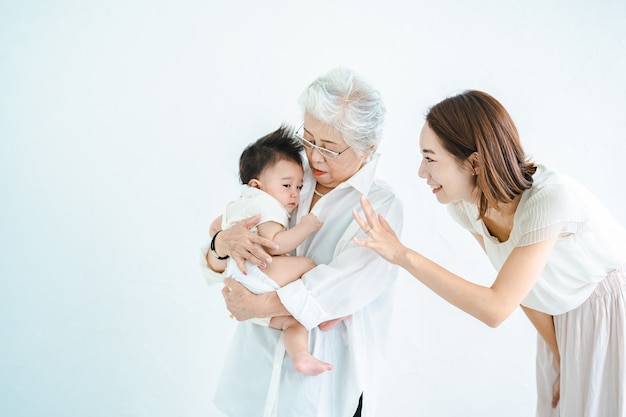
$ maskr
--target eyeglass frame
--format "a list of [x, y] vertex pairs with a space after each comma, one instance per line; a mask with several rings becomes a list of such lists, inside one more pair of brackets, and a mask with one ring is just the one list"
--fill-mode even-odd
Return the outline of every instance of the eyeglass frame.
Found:
[[[325, 160], [333, 160], [337, 158], [346, 151], [352, 147], [348, 146], [347, 148], [340, 152], [333, 151], [324, 147], [318, 146], [304, 138], [304, 124], [302, 124], [299, 129], [298, 128], [294, 134], [294, 137], [299, 140], [307, 151], [315, 149]], [[299, 134], [300, 131], [303, 134]]]

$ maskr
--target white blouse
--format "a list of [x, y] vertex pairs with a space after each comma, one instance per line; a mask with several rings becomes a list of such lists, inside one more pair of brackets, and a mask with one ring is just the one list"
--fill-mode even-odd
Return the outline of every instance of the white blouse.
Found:
[[494, 267], [499, 270], [515, 247], [529, 245], [554, 237], [559, 237], [541, 275], [521, 304], [549, 314], [556, 315], [571, 311], [580, 305], [591, 295], [597, 283], [603, 280], [610, 271], [617, 269], [626, 263], [626, 231], [590, 192], [567, 177], [558, 174], [539, 164], [531, 188], [523, 193], [514, 217], [514, 223], [509, 239], [505, 242], [500, 242], [490, 234], [482, 220], [478, 220], [478, 210], [475, 205], [462, 201], [449, 204], [449, 211], [454, 219], [471, 232], [482, 236], [487, 254]]
[[[289, 358], [285, 355], [281, 331], [245, 322], [239, 323], [229, 350], [215, 397], [215, 405], [230, 417], [280, 416], [333, 417], [352, 416], [363, 392], [363, 416], [373, 416], [384, 369], [384, 354], [392, 308], [397, 269], [371, 250], [357, 246], [352, 238], [367, 238], [352, 216], [353, 208], [362, 214], [359, 200], [361, 195], [366, 194], [377, 213], [381, 213], [394, 229], [400, 232], [403, 224], [402, 204], [387, 184], [374, 177], [379, 155], [375, 155], [360, 171], [321, 198], [311, 210], [323, 223], [322, 228], [297, 248], [296, 254], [310, 257], [318, 266], [296, 281], [277, 291], [281, 301], [294, 317], [310, 330], [309, 343], [311, 353], [319, 359], [334, 365], [334, 369], [317, 376], [307, 376], [295, 371]], [[300, 208], [290, 221], [296, 225], [307, 212], [312, 200], [315, 180], [307, 168]], [[327, 333], [316, 327], [324, 321], [342, 316], [350, 316]], [[202, 266], [209, 282], [214, 281], [215, 275], [203, 262]]]

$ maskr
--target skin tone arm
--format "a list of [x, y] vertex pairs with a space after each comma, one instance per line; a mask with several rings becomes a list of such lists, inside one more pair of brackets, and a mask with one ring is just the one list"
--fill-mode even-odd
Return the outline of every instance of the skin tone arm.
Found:
[[560, 364], [560, 356], [557, 344], [554, 325], [553, 316], [524, 306], [521, 306], [526, 315], [535, 327], [540, 335], [548, 345], [555, 358], [558, 366]]
[[[556, 340], [556, 337], [553, 319], [552, 315], [547, 314], [521, 305], [522, 309], [525, 313], [540, 335], [548, 345], [555, 358], [558, 365], [560, 365], [560, 356]], [[482, 236], [472, 233], [474, 237], [478, 242], [483, 250], [486, 252], [484, 242]]]
[[[560, 368], [560, 355], [556, 339], [553, 316], [536, 310], [521, 306], [523, 310], [540, 335], [549, 347], [555, 358], [557, 366]], [[556, 385], [553, 388], [553, 392], [552, 407], [554, 408], [558, 403], [560, 396], [560, 379], [557, 379]]]
[[[285, 316], [290, 314], [280, 300], [276, 292], [255, 295], [235, 280], [230, 278], [225, 278], [222, 292], [228, 311], [239, 321], [255, 318]], [[249, 229], [258, 223], [259, 215], [245, 220], [221, 232], [216, 240], [216, 252], [222, 256], [227, 253], [225, 249], [237, 248], [243, 241], [247, 246], [244, 251], [233, 251], [227, 254], [236, 259], [240, 270], [245, 271], [244, 260], [246, 259], [258, 265], [262, 268], [267, 264], [271, 263], [271, 257], [255, 245], [255, 243], [267, 246], [270, 253], [278, 250], [278, 246], [271, 240], [249, 232]], [[312, 214], [304, 217], [300, 224], [291, 229], [295, 229], [299, 226], [305, 226], [298, 229], [296, 233], [313, 228], [318, 230], [322, 223]], [[224, 272], [227, 260], [218, 260], [208, 253], [206, 258], [210, 267], [217, 272]], [[279, 235], [288, 232], [276, 233], [283, 228], [278, 223], [268, 222], [258, 226], [259, 234], [266, 233], [272, 237], [270, 228], [263, 232], [259, 229], [266, 225], [274, 228], [274, 235]], [[212, 223], [210, 230], [211, 234], [217, 232], [221, 224], [221, 216]], [[223, 243], [223, 248], [217, 243]], [[309, 231], [302, 240], [308, 236]]]
[[[234, 226], [220, 232], [215, 243], [216, 252], [223, 257], [227, 254], [235, 259], [241, 271], [245, 273], [245, 259], [263, 268], [273, 260], [270, 256], [255, 244], [265, 245], [269, 251], [277, 250], [278, 246], [272, 241], [249, 232], [250, 228], [257, 224], [260, 219], [260, 215], [243, 220]], [[231, 278], [225, 278], [222, 293], [227, 308], [233, 317], [239, 321], [243, 321], [253, 318], [260, 318], [284, 316], [292, 314], [286, 309], [275, 291], [262, 294], [254, 294], [237, 281]], [[210, 268], [217, 272], [224, 272], [227, 260], [218, 260], [208, 252], [206, 259]], [[335, 319], [320, 324], [320, 330], [329, 330], [342, 319]], [[210, 230], [211, 236], [221, 229], [221, 216], [212, 223]], [[321, 222], [312, 214], [309, 220], [313, 219], [321, 226]], [[236, 250], [226, 251], [232, 248], [238, 248]], [[240, 247], [241, 243], [245, 247]]]
[[308, 235], [320, 229], [322, 224], [314, 214], [310, 213], [303, 217], [299, 224], [289, 229], [284, 230], [283, 226], [275, 222], [266, 222], [257, 226], [258, 232], [260, 236], [271, 239], [274, 243], [278, 245], [278, 249], [274, 249], [268, 248], [268, 253], [272, 255], [283, 255], [292, 251], [306, 239]]
[[386, 260], [403, 268], [448, 302], [492, 327], [497, 327], [514, 311], [531, 289], [547, 261], [549, 254], [557, 239], [551, 239], [531, 245], [515, 248], [503, 266], [491, 287], [486, 287], [472, 283], [452, 273], [418, 253], [404, 246], [384, 218], [376, 215], [367, 199], [362, 196], [361, 203], [366, 218], [362, 219], [355, 211], [353, 215], [363, 230], [368, 231], [368, 240], [355, 239], [355, 243], [372, 249]]
[[[540, 335], [549, 347], [556, 360], [556, 364], [560, 367], [560, 355], [557, 344], [553, 318], [553, 316], [521, 305], [521, 307], [529, 319]], [[560, 385], [558, 379], [553, 391], [552, 408], [554, 408], [558, 403], [560, 396]], [[486, 253], [484, 242], [482, 236], [472, 233], [472, 234]]]
[[[241, 271], [246, 271], [244, 261], [247, 260], [254, 263], [262, 268], [272, 260], [271, 256], [256, 245], [258, 244], [279, 249], [273, 241], [248, 231], [260, 221], [260, 215], [256, 215], [220, 232], [215, 243], [216, 252], [222, 256], [229, 255], [235, 259]], [[233, 316], [240, 321], [256, 318], [284, 316], [290, 315], [281, 302], [276, 292], [255, 295], [235, 280], [231, 278], [225, 278], [222, 292], [227, 308]], [[221, 272], [225, 271], [227, 260], [217, 260], [209, 251], [206, 256], [208, 266], [216, 272]], [[211, 223], [210, 234], [214, 235], [221, 227], [221, 215]]]

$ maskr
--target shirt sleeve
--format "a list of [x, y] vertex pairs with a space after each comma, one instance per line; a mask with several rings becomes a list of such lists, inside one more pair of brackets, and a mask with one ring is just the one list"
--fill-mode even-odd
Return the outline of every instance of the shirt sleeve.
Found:
[[582, 202], [571, 188], [563, 184], [551, 184], [542, 187], [534, 192], [522, 208], [519, 219], [521, 234], [516, 246], [525, 246], [556, 237], [560, 237], [581, 231], [585, 225], [585, 216]]
[[222, 274], [214, 271], [208, 267], [206, 259], [207, 253], [208, 255], [210, 245], [208, 243], [200, 249], [199, 264], [204, 277], [209, 285], [211, 285], [223, 282], [223, 278]]
[[[277, 291], [282, 303], [293, 316], [309, 330], [328, 320], [353, 314], [372, 302], [391, 286], [396, 279], [395, 268], [371, 249], [358, 246], [353, 241], [354, 236], [365, 240], [365, 235], [356, 222], [352, 221], [338, 244], [332, 261], [326, 265], [319, 265], [299, 279]], [[403, 222], [403, 212], [402, 205], [398, 198], [387, 190], [387, 195], [385, 199], [374, 195], [368, 196], [376, 212], [382, 214], [394, 230], [400, 235]]]

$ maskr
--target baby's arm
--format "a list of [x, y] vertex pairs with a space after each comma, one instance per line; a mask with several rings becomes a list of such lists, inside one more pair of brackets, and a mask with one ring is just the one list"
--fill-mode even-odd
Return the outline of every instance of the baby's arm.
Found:
[[273, 240], [279, 247], [278, 249], [268, 249], [269, 255], [283, 255], [292, 251], [306, 239], [308, 235], [320, 229], [322, 224], [314, 214], [310, 213], [303, 217], [299, 224], [290, 229], [284, 230], [281, 224], [274, 222], [266, 222], [257, 226], [258, 234], [263, 237]]

